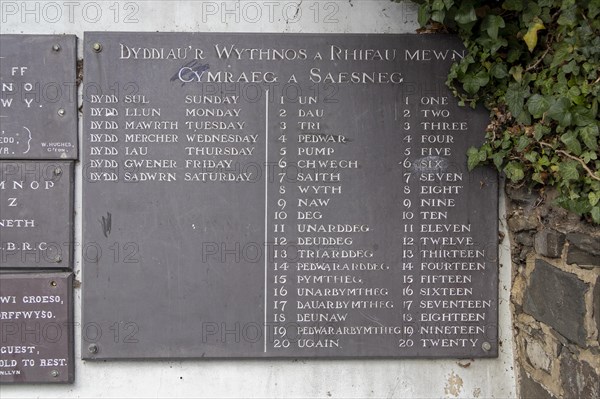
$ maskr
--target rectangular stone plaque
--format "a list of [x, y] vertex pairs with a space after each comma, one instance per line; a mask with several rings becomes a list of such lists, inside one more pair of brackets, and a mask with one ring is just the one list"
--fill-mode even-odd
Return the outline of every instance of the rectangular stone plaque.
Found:
[[460, 107], [444, 84], [451, 62], [467, 55], [457, 39], [450, 36], [166, 33], [85, 33], [85, 80], [98, 86], [84, 95], [83, 312], [83, 336], [84, 359], [227, 357], [497, 357], [497, 282], [498, 274], [497, 177], [493, 169], [466, 170], [466, 150], [482, 142], [487, 122], [486, 111]]
[[21, 273], [19, 274], [0, 274], [0, 383], [68, 383], [74, 380], [72, 278], [71, 273], [55, 273], [35, 274]]
[[73, 257], [74, 209], [73, 211], [74, 161], [0, 161], [0, 269], [72, 269]]
[[0, 159], [77, 159], [78, 154], [77, 141], [77, 95], [76, 72], [76, 35], [31, 35], [3, 34], [0, 38]]

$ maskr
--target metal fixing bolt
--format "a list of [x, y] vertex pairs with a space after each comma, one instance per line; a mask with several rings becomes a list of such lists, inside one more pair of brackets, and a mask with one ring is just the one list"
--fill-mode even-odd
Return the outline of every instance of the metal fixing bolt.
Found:
[[59, 255], [58, 254], [55, 258], [55, 262], [57, 263], [61, 263], [62, 261], [62, 257]]
[[58, 370], [52, 370], [51, 372], [51, 376], [55, 378], [57, 378], [60, 374]]
[[483, 350], [487, 352], [491, 350], [492, 349], [492, 345], [488, 342], [483, 342], [482, 347]]
[[97, 345], [95, 344], [90, 344], [88, 347], [88, 351], [93, 354], [97, 354], [99, 351], [99, 349]]
[[99, 43], [97, 42], [92, 45], [93, 52], [94, 51], [98, 53], [102, 51], [102, 45]]
[[58, 167], [56, 169], [55, 167], [54, 174], [56, 176], [58, 176], [62, 174], [62, 169]]
[[63, 117], [64, 116], [66, 115], [66, 110], [62, 108], [60, 108], [57, 112], [59, 116]]
[[59, 44], [55, 44], [52, 46], [52, 50], [56, 52], [57, 52], [61, 50], [61, 46]]

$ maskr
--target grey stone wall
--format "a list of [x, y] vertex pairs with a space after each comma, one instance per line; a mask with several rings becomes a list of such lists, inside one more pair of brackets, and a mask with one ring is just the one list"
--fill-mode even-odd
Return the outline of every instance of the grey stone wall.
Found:
[[586, 222], [576, 215], [568, 213], [553, 203], [555, 195], [551, 192], [539, 192], [508, 186], [507, 219], [511, 242], [513, 283], [511, 294], [514, 334], [520, 393], [521, 398], [600, 398], [600, 227]]

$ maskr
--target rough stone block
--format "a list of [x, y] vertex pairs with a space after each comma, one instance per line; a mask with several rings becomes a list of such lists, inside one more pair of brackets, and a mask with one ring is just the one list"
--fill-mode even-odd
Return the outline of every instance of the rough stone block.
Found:
[[565, 242], [565, 235], [561, 233], [551, 229], [545, 229], [540, 231], [535, 235], [534, 244], [535, 249], [537, 253], [544, 256], [553, 258], [557, 258], [561, 256]]
[[570, 243], [567, 255], [567, 263], [571, 264], [574, 263], [581, 266], [600, 266], [600, 238], [594, 237], [587, 234], [579, 233], [572, 233], [567, 235], [567, 239]]
[[527, 232], [522, 232], [517, 234], [515, 238], [515, 241], [520, 244], [525, 246], [532, 247], [534, 244], [534, 239], [532, 233], [529, 231], [525, 231]]
[[567, 264], [576, 264], [580, 266], [592, 266], [596, 267], [600, 266], [600, 256], [591, 254], [587, 252], [582, 250], [575, 246], [570, 246], [567, 253]]
[[574, 275], [560, 270], [538, 258], [535, 263], [535, 268], [531, 275], [530, 280], [525, 292], [524, 301], [524, 311], [538, 320], [550, 326], [565, 337], [583, 347], [586, 347], [586, 332], [584, 324], [586, 308], [584, 298], [589, 286]]
[[526, 351], [529, 362], [534, 368], [543, 370], [549, 373], [551, 364], [551, 360], [550, 356], [546, 353], [542, 345], [538, 341], [528, 339], [526, 342]]
[[535, 190], [530, 190], [529, 188], [523, 187], [518, 188], [518, 189], [506, 186], [506, 192], [509, 198], [510, 198], [517, 203], [523, 205], [532, 205], [538, 201], [539, 197], [539, 193]]
[[568, 241], [583, 250], [592, 254], [600, 256], [600, 237], [594, 237], [588, 234], [580, 233], [571, 233], [567, 235]]
[[533, 230], [537, 228], [538, 221], [536, 215], [530, 214], [527, 215], [515, 214], [508, 221], [509, 229], [513, 232], [517, 233], [522, 231]]
[[520, 377], [520, 398], [525, 399], [554, 399], [557, 398], [549, 392], [537, 382], [529, 377], [523, 370], [521, 370]]
[[600, 398], [600, 377], [588, 363], [577, 359], [569, 351], [564, 351], [561, 357], [561, 381], [565, 398]]

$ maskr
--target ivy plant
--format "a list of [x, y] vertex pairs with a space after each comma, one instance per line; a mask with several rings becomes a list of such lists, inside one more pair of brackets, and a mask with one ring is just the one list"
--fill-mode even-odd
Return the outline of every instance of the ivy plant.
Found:
[[457, 33], [468, 50], [468, 56], [453, 65], [448, 76], [447, 84], [461, 104], [474, 106], [482, 102], [491, 112], [491, 122], [487, 129], [486, 142], [479, 148], [470, 148], [467, 155], [469, 169], [484, 163], [492, 163], [515, 184], [556, 187], [559, 193], [558, 203], [562, 206], [600, 225], [600, 124], [598, 113], [600, 86], [600, 0], [415, 0], [419, 5], [418, 19], [423, 30], [434, 31], [444, 30]]

